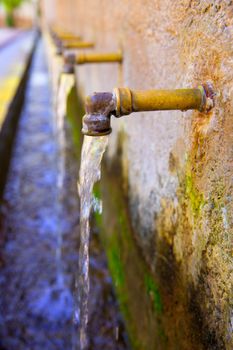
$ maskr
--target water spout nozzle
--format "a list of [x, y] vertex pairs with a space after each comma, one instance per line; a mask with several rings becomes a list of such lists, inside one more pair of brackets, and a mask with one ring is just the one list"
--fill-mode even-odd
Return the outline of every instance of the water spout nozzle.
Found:
[[65, 51], [63, 54], [64, 64], [63, 68], [63, 72], [68, 73], [74, 73], [74, 67], [75, 65], [86, 64], [91, 64], [95, 63], [99, 64], [104, 63], [122, 63], [123, 57], [122, 53], [121, 51], [115, 52], [104, 52], [102, 53], [96, 52], [86, 53], [88, 52], [82, 53], [78, 53], [76, 56], [75, 54], [68, 51]]
[[104, 93], [95, 93], [87, 97], [86, 102], [86, 114], [83, 118], [83, 123], [82, 134], [90, 136], [101, 136], [109, 134], [112, 132], [110, 121], [111, 116], [116, 109], [116, 102], [114, 93], [102, 92]]
[[62, 55], [64, 51], [70, 49], [70, 50], [85, 49], [93, 48], [95, 44], [92, 42], [83, 41], [79, 40], [63, 40], [57, 37], [54, 40], [57, 50], [56, 49], [56, 54], [58, 55]]
[[78, 35], [72, 34], [68, 32], [59, 32], [55, 34], [57, 35], [57, 36], [60, 40], [65, 41], [75, 41], [80, 40], [78, 41], [82, 40], [82, 37]]
[[118, 64], [122, 63], [123, 59], [123, 55], [121, 51], [120, 50], [116, 52], [110, 52], [100, 53], [96, 52], [86, 53], [88, 52], [75, 54], [68, 51], [65, 51], [63, 54], [64, 64], [63, 68], [63, 72], [68, 73], [74, 73], [74, 65], [91, 64], [114, 63], [118, 63]]
[[76, 64], [80, 65], [81, 64], [91, 64], [95, 63], [99, 64], [106, 63], [122, 63], [123, 59], [123, 54], [121, 50], [114, 52], [91, 52], [79, 53], [76, 57]]
[[62, 47], [63, 45], [63, 49], [83, 49], [92, 48], [96, 45], [93, 42], [77, 40], [67, 40], [69, 41], [64, 41]]
[[62, 72], [68, 74], [73, 74], [75, 70], [76, 55], [75, 54], [68, 51], [65, 51], [63, 54], [64, 63]]

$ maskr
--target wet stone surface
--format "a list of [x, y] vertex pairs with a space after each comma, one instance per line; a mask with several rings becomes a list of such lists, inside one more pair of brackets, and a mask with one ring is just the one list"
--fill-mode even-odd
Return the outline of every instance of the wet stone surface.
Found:
[[[77, 172], [77, 163], [73, 157], [72, 146], [69, 142], [66, 146], [66, 173], [63, 194], [59, 193], [56, 185], [59, 153], [53, 126], [53, 115], [47, 68], [45, 60], [43, 45], [40, 41], [34, 58], [27, 90], [26, 101], [22, 114], [16, 140], [7, 184], [3, 200], [1, 204], [0, 221], [0, 350], [72, 350], [72, 321], [74, 276], [78, 266], [79, 224], [79, 206], [76, 187]], [[106, 259], [98, 241], [98, 232], [92, 232], [90, 258], [91, 282], [89, 326], [90, 349], [101, 349], [115, 350], [128, 349], [125, 339], [125, 333], [113, 292], [111, 281], [106, 265]], [[63, 240], [61, 250], [61, 259], [58, 265], [58, 252], [59, 246], [58, 235], [59, 229], [63, 235]], [[69, 134], [68, 127], [65, 133]]]

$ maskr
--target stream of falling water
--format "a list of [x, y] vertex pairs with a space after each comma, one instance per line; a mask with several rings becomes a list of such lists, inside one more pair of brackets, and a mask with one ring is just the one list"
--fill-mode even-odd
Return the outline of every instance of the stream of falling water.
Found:
[[85, 136], [82, 149], [81, 162], [81, 166], [79, 176], [78, 190], [80, 198], [80, 229], [81, 235], [80, 239], [79, 262], [78, 272], [75, 283], [74, 318], [74, 329], [73, 350], [85, 350], [88, 345], [87, 329], [88, 317], [89, 276], [89, 247], [90, 225], [89, 220], [91, 212], [94, 206], [93, 195], [92, 193], [94, 184], [101, 178], [101, 161], [108, 143], [108, 136], [96, 137]]
[[69, 94], [75, 83], [74, 75], [66, 74], [61, 74], [60, 78], [56, 104], [57, 109], [56, 118], [56, 131], [59, 149], [58, 156], [57, 164], [58, 168], [57, 177], [57, 187], [58, 191], [57, 210], [60, 225], [57, 234], [56, 260], [57, 264], [57, 282], [58, 286], [62, 288], [64, 285], [63, 269], [62, 258], [63, 234], [62, 221], [63, 223], [63, 198], [64, 188], [65, 172], [66, 148], [65, 125], [65, 121], [67, 102], [67, 98]]

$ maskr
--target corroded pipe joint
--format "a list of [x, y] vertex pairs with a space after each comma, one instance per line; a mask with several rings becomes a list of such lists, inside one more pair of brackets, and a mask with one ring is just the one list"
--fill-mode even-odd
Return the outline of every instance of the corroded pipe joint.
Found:
[[56, 55], [62, 55], [63, 49], [63, 45], [61, 40], [57, 37], [54, 38], [54, 43], [56, 47]]
[[86, 110], [86, 114], [83, 118], [83, 124], [82, 133], [86, 135], [93, 136], [100, 136], [109, 134], [111, 131], [110, 118], [112, 114], [114, 114], [116, 107], [115, 95], [112, 93], [105, 92], [101, 93], [95, 93], [87, 97], [85, 106]]
[[113, 92], [114, 92], [116, 103], [116, 117], [120, 117], [124, 115], [128, 115], [132, 113], [134, 111], [133, 108], [132, 92], [131, 91], [129, 88], [114, 88]]
[[215, 106], [215, 102], [214, 99], [216, 94], [211, 83], [211, 82], [208, 81], [199, 86], [199, 88], [204, 96], [204, 102], [202, 106], [201, 112], [207, 113]]
[[63, 73], [69, 74], [73, 74], [75, 69], [76, 57], [77, 56], [73, 53], [68, 52], [64, 52], [63, 56], [64, 62], [63, 69]]

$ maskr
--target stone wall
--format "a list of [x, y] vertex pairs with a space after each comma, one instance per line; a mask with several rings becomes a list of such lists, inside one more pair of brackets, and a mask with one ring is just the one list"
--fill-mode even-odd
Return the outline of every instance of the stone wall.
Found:
[[[129, 309], [123, 309], [136, 349], [233, 349], [232, 272], [232, 174], [233, 59], [233, 1], [183, 0], [174, 1], [168, 0], [127, 0], [80, 0], [72, 1], [58, 0], [56, 21], [58, 25], [81, 35], [88, 40], [94, 40], [98, 51], [111, 51], [123, 48], [124, 60], [122, 65], [81, 66], [76, 69], [80, 97], [94, 91], [112, 91], [114, 86], [126, 86], [137, 89], [193, 87], [203, 82], [212, 81], [216, 94], [214, 110], [207, 115], [192, 111], [184, 112], [175, 111], [139, 113], [113, 121], [113, 129], [106, 158], [108, 176], [104, 175], [103, 192], [107, 205], [104, 209], [104, 242], [111, 242], [112, 234], [117, 237], [113, 245], [106, 243], [106, 249], [115, 279], [120, 299]], [[127, 198], [122, 205], [114, 206], [116, 185], [118, 193]], [[116, 267], [112, 262], [120, 260], [125, 264]], [[130, 290], [127, 301], [122, 296], [122, 290], [125, 294]], [[117, 246], [115, 259], [110, 253]], [[121, 180], [118, 186], [113, 173]], [[124, 243], [129, 235], [131, 244]], [[144, 260], [146, 264], [139, 273]], [[120, 283], [125, 284], [124, 288], [119, 287]], [[144, 291], [150, 299], [145, 299]]]

